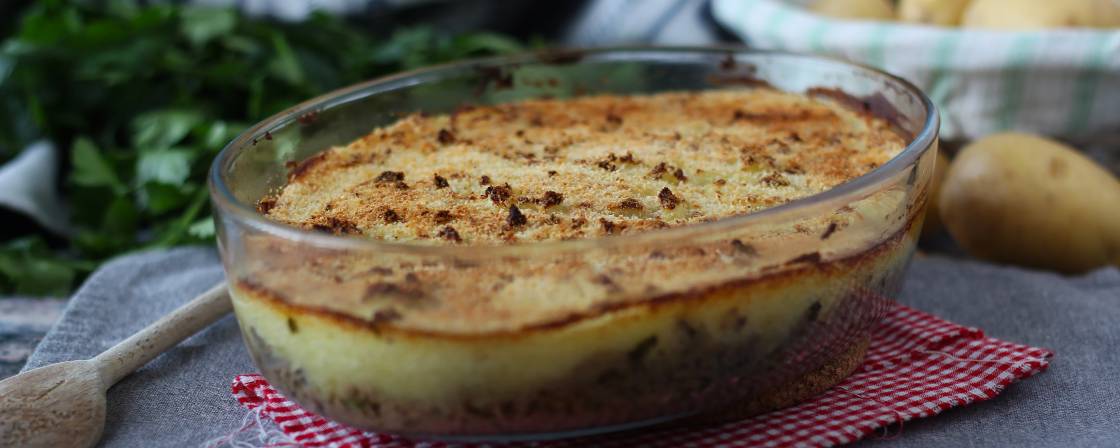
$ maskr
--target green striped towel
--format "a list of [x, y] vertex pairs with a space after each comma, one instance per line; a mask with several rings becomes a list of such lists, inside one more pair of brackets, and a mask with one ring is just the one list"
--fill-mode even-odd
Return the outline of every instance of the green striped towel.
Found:
[[941, 110], [943, 140], [967, 140], [1004, 130], [1026, 130], [1083, 143], [1120, 141], [1120, 30], [1069, 29], [1015, 32], [948, 28], [889, 22], [840, 20], [814, 15], [789, 1], [767, 0], [713, 0], [712, 14], [719, 23], [756, 47], [829, 55], [875, 66], [908, 79], [925, 91]]

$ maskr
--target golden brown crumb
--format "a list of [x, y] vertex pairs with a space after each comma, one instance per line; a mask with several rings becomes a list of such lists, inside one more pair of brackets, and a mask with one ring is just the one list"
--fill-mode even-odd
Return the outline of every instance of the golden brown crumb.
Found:
[[701, 222], [761, 210], [828, 189], [881, 165], [902, 150], [905, 142], [887, 122], [831, 100], [759, 88], [628, 96], [592, 96], [561, 100], [545, 99], [459, 109], [452, 115], [409, 115], [346, 146], [332, 148], [292, 166], [288, 184], [276, 194], [260, 201], [258, 211], [274, 220], [306, 228], [401, 241], [424, 240], [434, 244], [558, 240], [630, 233]]

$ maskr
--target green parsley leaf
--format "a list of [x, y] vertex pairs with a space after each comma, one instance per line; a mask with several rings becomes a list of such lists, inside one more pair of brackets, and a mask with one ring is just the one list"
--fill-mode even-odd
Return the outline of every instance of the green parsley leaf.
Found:
[[73, 169], [70, 175], [70, 179], [74, 184], [87, 187], [109, 187], [120, 195], [128, 189], [120, 179], [112, 165], [105, 159], [94, 144], [87, 138], [76, 139], [72, 147], [71, 158]]
[[222, 8], [200, 7], [185, 7], [181, 13], [181, 32], [195, 45], [202, 45], [214, 38], [228, 33], [233, 30], [236, 23], [236, 14], [231, 10]]
[[162, 110], [158, 111], [145, 113], [137, 117], [132, 121], [133, 135], [133, 145], [142, 150], [156, 150], [166, 148], [178, 143], [191, 132], [193, 128], [202, 122], [203, 116], [200, 112], [191, 110]]
[[189, 149], [163, 149], [159, 150], [141, 152], [136, 169], [137, 181], [142, 184], [152, 181], [170, 185], [183, 185], [190, 176], [192, 162], [197, 154]]

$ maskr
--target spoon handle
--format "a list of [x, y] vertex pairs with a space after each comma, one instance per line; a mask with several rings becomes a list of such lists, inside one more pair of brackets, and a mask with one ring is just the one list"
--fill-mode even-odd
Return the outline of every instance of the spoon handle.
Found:
[[147, 363], [158, 355], [230, 312], [233, 308], [228, 296], [227, 283], [224, 280], [207, 291], [197, 296], [189, 302], [140, 331], [102, 353], [91, 360], [99, 370], [103, 385], [107, 389], [124, 377]]

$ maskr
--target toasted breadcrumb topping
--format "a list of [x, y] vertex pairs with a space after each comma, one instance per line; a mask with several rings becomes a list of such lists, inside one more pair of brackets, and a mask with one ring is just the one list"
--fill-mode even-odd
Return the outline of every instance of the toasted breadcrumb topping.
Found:
[[689, 224], [758, 211], [824, 191], [880, 166], [903, 150], [905, 142], [886, 121], [829, 100], [762, 88], [623, 96], [590, 96], [571, 99], [541, 99], [487, 106], [466, 107], [446, 115], [411, 115], [343, 147], [333, 147], [294, 166], [285, 187], [261, 201], [259, 211], [274, 220], [307, 229], [396, 241], [423, 241], [432, 244], [481, 244], [585, 238], [637, 232]]

